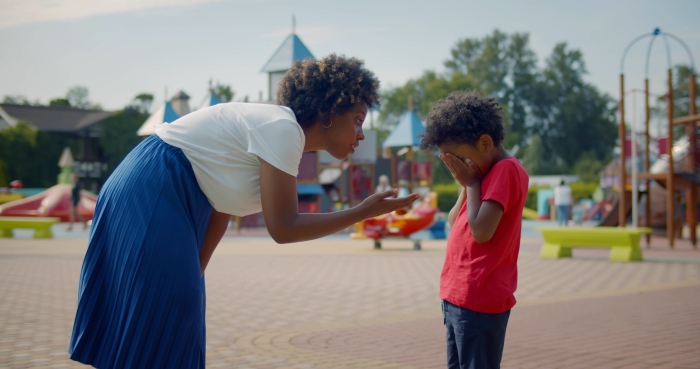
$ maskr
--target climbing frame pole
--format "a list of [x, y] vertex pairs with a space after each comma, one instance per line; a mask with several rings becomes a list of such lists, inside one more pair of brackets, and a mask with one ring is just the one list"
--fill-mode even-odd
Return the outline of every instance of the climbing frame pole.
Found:
[[[649, 93], [649, 79], [645, 77], [645, 128], [644, 159], [644, 172], [649, 174], [650, 168], [650, 137], [649, 132], [650, 116]], [[651, 182], [648, 178], [645, 181], [646, 192], [645, 211], [645, 227], [651, 228], [651, 187], [650, 189]], [[647, 246], [649, 246], [651, 241], [651, 234], [647, 233], [645, 236]]]
[[[690, 185], [686, 192], [686, 217], [689, 228], [689, 234], [692, 245], [696, 248], [697, 242], [698, 202], [698, 184], [690, 180]], [[697, 173], [698, 167], [698, 149], [697, 145], [698, 141], [697, 132], [698, 130], [696, 122], [691, 122], [686, 125], [686, 135], [689, 141], [688, 153], [687, 157], [689, 170], [691, 174]], [[689, 98], [688, 115], [692, 116], [696, 114], [696, 76], [692, 72], [689, 77]]]
[[667, 234], [670, 248], [673, 248], [675, 239], [675, 198], [674, 194], [675, 190], [674, 185], [674, 161], [672, 149], [673, 149], [673, 112], [674, 108], [673, 97], [673, 76], [672, 69], [668, 68], [667, 75], [668, 93], [666, 97], [667, 101], [667, 111], [668, 127], [666, 146], [667, 144], [668, 158], [668, 167], [666, 188], [667, 200], [666, 208], [667, 222]]
[[620, 96], [619, 109], [620, 119], [618, 132], [621, 151], [620, 154], [620, 193], [618, 205], [619, 227], [626, 227], [627, 216], [626, 212], [622, 209], [626, 209], [625, 189], [626, 179], [626, 151], [625, 153], [626, 141], [625, 114], [625, 109], [624, 104], [625, 100], [624, 79], [624, 74], [620, 74]]

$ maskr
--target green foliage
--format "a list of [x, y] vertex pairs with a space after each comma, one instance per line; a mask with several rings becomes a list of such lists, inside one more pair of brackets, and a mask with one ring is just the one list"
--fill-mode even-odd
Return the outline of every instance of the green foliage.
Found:
[[575, 202], [577, 202], [583, 199], [591, 199], [595, 191], [599, 186], [599, 182], [595, 182], [577, 181], [578, 182], [573, 182], [569, 184], [572, 192], [572, 196]]
[[515, 33], [510, 36], [496, 29], [492, 34], [480, 39], [465, 39], [458, 41], [451, 51], [452, 59], [445, 61], [446, 68], [452, 73], [458, 72], [472, 77], [476, 83], [476, 87], [481, 93], [495, 96], [505, 111], [505, 120], [508, 134], [504, 143], [504, 147], [509, 148], [516, 144], [523, 145], [527, 136], [527, 107], [532, 95], [532, 90], [538, 75], [536, 67], [537, 59], [535, 54], [529, 47], [529, 34]]
[[15, 126], [6, 129], [0, 130], [0, 160], [3, 164], [1, 170], [4, 170], [2, 175], [8, 182], [16, 179], [21, 179], [25, 183], [31, 164], [35, 157], [36, 149], [36, 131], [26, 123], [20, 121]]
[[50, 106], [62, 106], [71, 107], [69, 100], [65, 98], [57, 98], [50, 100], [49, 105]]
[[570, 171], [580, 156], [587, 152], [599, 161], [609, 157], [616, 141], [616, 130], [615, 109], [612, 99], [606, 95], [599, 93], [595, 87], [583, 81], [583, 76], [586, 72], [582, 53], [578, 50], [569, 50], [565, 42], [556, 45], [551, 55], [546, 61], [546, 66], [536, 86], [532, 101], [533, 119], [532, 133], [538, 134], [542, 139], [543, 154], [542, 167], [559, 173]]
[[598, 180], [600, 171], [602, 170], [605, 165], [607, 161], [602, 161], [597, 159], [594, 153], [590, 152], [584, 152], [579, 158], [576, 162], [573, 169], [574, 173], [578, 176], [581, 181], [586, 182], [595, 182]]
[[443, 212], [449, 212], [454, 206], [459, 197], [460, 192], [462, 189], [461, 185], [453, 181], [452, 183], [448, 183], [436, 184], [433, 186], [432, 191], [436, 192], [438, 196], [438, 208]]
[[544, 151], [541, 136], [536, 134], [530, 138], [530, 142], [522, 151], [521, 163], [530, 175], [539, 174], [546, 171], [542, 164], [544, 160]]
[[616, 108], [613, 100], [582, 79], [586, 72], [582, 51], [569, 49], [565, 43], [558, 44], [547, 59], [543, 69], [537, 68], [537, 55], [530, 49], [528, 33], [507, 34], [497, 30], [482, 38], [468, 38], [459, 40], [451, 50], [449, 59], [444, 62], [447, 72], [443, 74], [432, 71], [425, 71], [422, 76], [408, 81], [405, 85], [382, 91], [382, 108], [379, 118], [382, 129], [390, 130], [406, 108], [409, 95], [414, 98], [414, 110], [419, 117], [426, 118], [432, 104], [455, 90], [478, 89], [481, 94], [494, 96], [504, 109], [504, 118], [507, 134], [503, 146], [509, 149], [517, 144], [522, 148], [517, 154], [531, 175], [571, 172], [578, 163], [578, 170], [587, 175], [600, 163], [610, 159], [616, 140]]
[[148, 113], [132, 107], [128, 107], [123, 110], [116, 112], [102, 123], [102, 134], [100, 138], [100, 145], [104, 151], [108, 159], [108, 172], [110, 174], [130, 151], [141, 142], [142, 138], [138, 136], [136, 132], [148, 117]]
[[3, 103], [7, 104], [24, 105], [41, 106], [41, 104], [38, 99], [33, 102], [31, 102], [23, 95], [6, 95], [5, 97], [4, 95]]
[[0, 161], [0, 188], [5, 188], [9, 187], [9, 183], [10, 181], [7, 177], [7, 170], [8, 172], [7, 164], [1, 158]]
[[536, 210], [537, 208], [537, 194], [539, 190], [540, 189], [544, 188], [548, 188], [549, 187], [545, 187], [537, 186], [533, 185], [528, 188], [528, 191], [525, 204], [525, 207], [531, 209]]
[[154, 98], [153, 94], [147, 93], [139, 93], [133, 100], [131, 106], [140, 112], [144, 113], [148, 113], [153, 102]]
[[49, 101], [49, 106], [62, 106], [71, 107], [79, 109], [86, 109], [101, 110], [101, 106], [98, 104], [94, 104], [90, 102], [88, 98], [89, 92], [87, 88], [83, 86], [74, 86], [68, 90], [65, 97], [55, 98]]
[[457, 90], [465, 90], [474, 89], [476, 85], [469, 76], [459, 73], [455, 73], [448, 77], [440, 75], [433, 71], [426, 71], [420, 78], [410, 80], [403, 86], [388, 90], [381, 94], [382, 106], [379, 116], [379, 123], [381, 128], [391, 130], [396, 124], [400, 116], [408, 107], [409, 96], [412, 96], [414, 100], [414, 111], [421, 119], [425, 119], [433, 103], [446, 96], [451, 92]]
[[74, 143], [66, 133], [37, 131], [25, 122], [18, 122], [15, 126], [0, 131], [0, 160], [3, 164], [0, 169], [8, 182], [17, 179], [21, 179], [26, 187], [48, 187], [56, 184], [56, 177], [59, 171], [57, 164], [62, 150], [66, 146], [70, 146]]
[[230, 85], [221, 84], [218, 80], [216, 83], [217, 84], [212, 86], [212, 81], [210, 78], [209, 85], [209, 92], [213, 94], [223, 103], [232, 101], [235, 95], [235, 91], [233, 91]]
[[[683, 64], [679, 64], [674, 67], [673, 74], [674, 79], [673, 84], [673, 96], [674, 110], [673, 114], [674, 118], [685, 116], [689, 115], [688, 107], [689, 99], [689, 78], [691, 73], [690, 66]], [[652, 115], [661, 122], [662, 127], [666, 127], [667, 122], [666, 109], [666, 95], [657, 97], [655, 106], [652, 109]], [[686, 125], [679, 125], [674, 127], [674, 139], [677, 139], [685, 134]], [[696, 84], [696, 89], [695, 93], [696, 99], [696, 106], [700, 106], [700, 85]], [[662, 135], [666, 136], [666, 128], [662, 128]]]

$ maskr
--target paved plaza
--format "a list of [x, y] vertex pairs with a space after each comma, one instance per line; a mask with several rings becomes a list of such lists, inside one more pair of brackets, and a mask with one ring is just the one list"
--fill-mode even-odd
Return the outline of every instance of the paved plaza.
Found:
[[[424, 241], [422, 251], [413, 251], [411, 241], [385, 241], [383, 250], [373, 250], [370, 241], [353, 241], [342, 235], [294, 245], [278, 245], [264, 237], [227, 237], [218, 248], [207, 272], [207, 368], [321, 368], [445, 368], [444, 330], [437, 294], [445, 241]], [[524, 237], [519, 264], [518, 303], [511, 313], [502, 368], [700, 368], [700, 252], [681, 242], [674, 251], [668, 250], [656, 241], [645, 253], [646, 262], [618, 263], [606, 261], [605, 252], [575, 252], [574, 259], [542, 260], [537, 255], [541, 241], [538, 237]], [[82, 368], [68, 359], [67, 351], [77, 299], [78, 279], [87, 238], [78, 236], [50, 240], [0, 239], [0, 368]]]

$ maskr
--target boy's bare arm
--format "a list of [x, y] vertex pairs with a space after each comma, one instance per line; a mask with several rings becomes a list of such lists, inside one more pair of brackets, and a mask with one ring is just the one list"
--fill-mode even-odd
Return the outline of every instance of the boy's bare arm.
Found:
[[481, 201], [480, 196], [480, 182], [477, 182], [467, 187], [468, 215], [468, 220], [472, 235], [477, 242], [484, 243], [488, 241], [492, 238], [504, 212], [504, 210], [500, 203], [491, 200]]
[[448, 222], [450, 226], [451, 227], [452, 227], [458, 215], [466, 200], [467, 195], [466, 192], [466, 188], [462, 187], [459, 197], [456, 203], [451, 210], [448, 215]]

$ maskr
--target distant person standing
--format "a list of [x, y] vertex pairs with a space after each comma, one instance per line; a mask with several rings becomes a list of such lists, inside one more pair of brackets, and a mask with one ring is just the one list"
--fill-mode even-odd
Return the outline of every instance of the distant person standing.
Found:
[[572, 203], [572, 197], [571, 188], [567, 185], [566, 185], [564, 180], [561, 180], [560, 184], [554, 188], [554, 203], [556, 207], [557, 213], [558, 224], [561, 226], [567, 226], [571, 207]]
[[71, 181], [73, 186], [71, 192], [71, 197], [70, 220], [69, 226], [67, 229], [68, 231], [72, 230], [73, 224], [76, 219], [83, 224], [83, 229], [87, 229], [87, 224], [83, 217], [79, 213], [77, 208], [80, 201], [80, 192], [82, 189], [82, 185], [79, 180], [77, 173], [73, 172], [71, 175]]
[[387, 191], [392, 188], [390, 186], [388, 177], [385, 175], [381, 175], [379, 178], [379, 183], [377, 187], [376, 188], [375, 193], [379, 193]]

